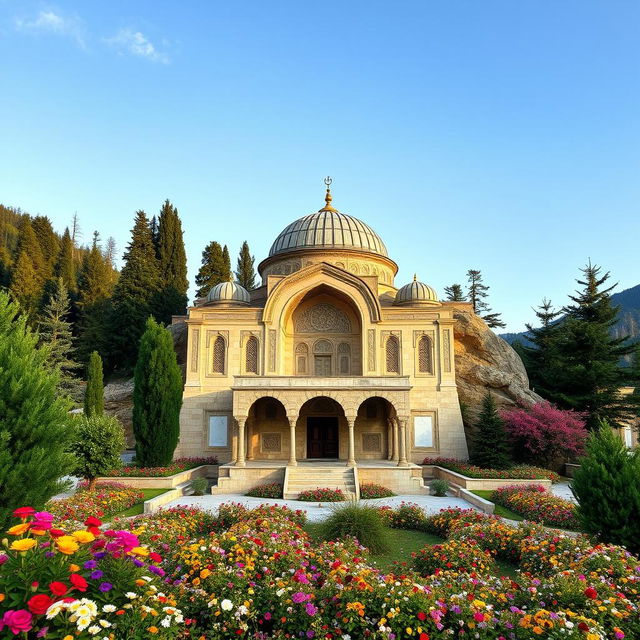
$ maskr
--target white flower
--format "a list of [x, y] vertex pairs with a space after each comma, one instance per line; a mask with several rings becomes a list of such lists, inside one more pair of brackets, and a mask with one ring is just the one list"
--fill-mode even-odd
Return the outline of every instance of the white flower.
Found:
[[221, 606], [222, 610], [226, 611], [230, 611], [233, 607], [232, 603], [229, 599], [225, 599], [221, 602]]
[[127, 592], [123, 595], [129, 599], [135, 599], [138, 597], [136, 593], [132, 592]]
[[97, 622], [104, 628], [108, 628], [112, 626], [112, 625], [109, 621], [102, 619], [101, 619]]
[[91, 635], [95, 635], [100, 631], [100, 627], [96, 625], [92, 625], [94, 626], [90, 626], [87, 630]]
[[351, 636], [348, 634], [343, 634], [342, 636], [342, 640], [351, 640]]
[[160, 625], [166, 628], [167, 628], [170, 626], [171, 622], [171, 619], [168, 615], [161, 620]]
[[570, 629], [572, 629], [574, 627], [574, 623], [570, 621], [565, 621], [565, 626]]
[[[91, 618], [89, 617], [78, 617], [77, 620], [77, 626], [78, 630], [82, 631], [88, 627], [91, 623]], [[73, 622], [73, 616], [71, 619], [72, 619]]]
[[51, 619], [58, 615], [62, 610], [68, 608], [68, 603], [60, 601], [49, 606], [46, 612], [46, 618]]
[[116, 611], [116, 607], [114, 605], [110, 604], [105, 604], [104, 606], [103, 604], [102, 610], [103, 612], [108, 613], [114, 612]]

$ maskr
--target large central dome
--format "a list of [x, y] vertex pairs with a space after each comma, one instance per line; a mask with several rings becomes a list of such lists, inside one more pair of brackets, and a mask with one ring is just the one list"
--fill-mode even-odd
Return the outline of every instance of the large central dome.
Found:
[[325, 208], [317, 212], [302, 217], [291, 223], [278, 235], [269, 252], [269, 257], [299, 249], [321, 248], [332, 249], [344, 249], [364, 251], [384, 256], [389, 256], [382, 240], [367, 224], [352, 216], [341, 213], [334, 209]]

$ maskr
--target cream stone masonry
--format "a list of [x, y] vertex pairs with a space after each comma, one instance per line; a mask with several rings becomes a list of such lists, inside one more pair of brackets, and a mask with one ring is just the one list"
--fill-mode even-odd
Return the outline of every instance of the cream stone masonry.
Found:
[[[293, 467], [303, 460], [313, 461], [322, 487], [322, 460], [354, 467], [365, 463], [384, 462], [384, 475], [392, 485], [417, 487], [413, 469], [425, 456], [468, 457], [456, 385], [453, 352], [454, 303], [441, 303], [432, 288], [416, 279], [398, 290], [393, 283], [398, 270], [381, 239], [366, 223], [335, 210], [328, 186], [323, 208], [288, 225], [275, 240], [267, 258], [258, 266], [263, 285], [250, 292], [233, 283], [222, 283], [213, 288], [205, 300], [188, 310], [187, 363], [180, 440], [176, 456], [216, 455], [222, 464], [235, 468], [232, 475], [221, 468], [221, 478], [233, 478], [234, 491], [246, 488], [259, 477], [281, 477], [249, 467], [246, 462], [276, 464], [282, 469]], [[407, 479], [390, 479], [389, 468], [402, 470]]]

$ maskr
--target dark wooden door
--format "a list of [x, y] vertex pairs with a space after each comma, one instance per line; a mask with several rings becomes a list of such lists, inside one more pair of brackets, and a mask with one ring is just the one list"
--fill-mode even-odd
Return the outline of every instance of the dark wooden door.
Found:
[[338, 458], [339, 451], [338, 442], [338, 417], [307, 417], [307, 458]]

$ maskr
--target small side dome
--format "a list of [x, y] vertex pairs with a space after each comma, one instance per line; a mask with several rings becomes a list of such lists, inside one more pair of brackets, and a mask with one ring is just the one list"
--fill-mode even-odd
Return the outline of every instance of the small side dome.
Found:
[[228, 304], [250, 304], [250, 294], [245, 288], [231, 281], [216, 284], [209, 292], [207, 296], [207, 304], [227, 303]]
[[439, 304], [438, 296], [435, 290], [428, 285], [417, 280], [415, 275], [413, 282], [403, 286], [396, 292], [394, 305], [430, 305]]

